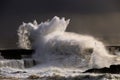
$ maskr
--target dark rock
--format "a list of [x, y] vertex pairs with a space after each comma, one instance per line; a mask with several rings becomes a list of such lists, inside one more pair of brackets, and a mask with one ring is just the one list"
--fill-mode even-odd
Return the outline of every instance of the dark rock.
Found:
[[36, 75], [31, 75], [26, 79], [39, 79], [41, 77]]
[[111, 65], [110, 68], [106, 68], [106, 67], [98, 69], [95, 68], [91, 69], [85, 71], [84, 73], [106, 73], [119, 74], [120, 72], [120, 65]]
[[15, 71], [17, 72], [12, 72], [12, 74], [23, 73], [28, 73], [25, 71]]
[[6, 59], [21, 59], [22, 57], [22, 55], [33, 55], [31, 54], [35, 51], [34, 50], [30, 50], [22, 49], [10, 49], [6, 50], [0, 50], [1, 56], [2, 56]]

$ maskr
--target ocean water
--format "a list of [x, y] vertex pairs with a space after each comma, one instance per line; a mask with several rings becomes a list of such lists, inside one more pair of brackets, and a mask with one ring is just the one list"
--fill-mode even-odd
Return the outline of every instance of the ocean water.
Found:
[[[89, 35], [85, 35], [79, 34], [72, 32], [67, 32], [66, 30], [69, 25], [70, 19], [60, 18], [56, 16], [54, 18], [49, 21], [41, 22], [39, 25], [36, 20], [32, 23], [24, 23], [21, 25], [20, 26], [18, 30], [18, 35], [19, 41], [18, 39], [19, 46], [20, 48], [27, 49], [34, 49], [35, 51], [36, 52], [32, 55], [32, 59], [33, 59], [36, 61], [37, 65], [30, 68], [17, 70], [15, 69], [7, 68], [7, 70], [4, 66], [1, 70], [5, 76], [4, 72], [8, 72], [6, 70], [11, 73], [6, 73], [6, 75], [13, 76], [17, 74], [10, 74], [17, 71], [20, 71], [17, 76], [20, 77], [26, 77], [32, 74], [36, 74], [42, 76], [51, 76], [55, 74], [63, 76], [76, 76], [80, 74], [82, 72], [88, 69], [95, 68], [109, 67], [111, 65], [120, 63], [120, 58], [117, 56], [109, 54], [109, 53], [106, 49], [104, 43], [98, 40], [94, 37]], [[25, 73], [22, 72], [25, 71]]]

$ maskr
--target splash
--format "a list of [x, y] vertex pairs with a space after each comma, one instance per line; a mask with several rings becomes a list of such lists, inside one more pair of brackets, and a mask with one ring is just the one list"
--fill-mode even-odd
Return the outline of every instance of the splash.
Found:
[[91, 36], [86, 35], [82, 35], [70, 32], [66, 32], [66, 29], [68, 25], [70, 20], [65, 20], [65, 18], [60, 19], [60, 18], [56, 16], [50, 21], [43, 22], [39, 24], [35, 21], [32, 23], [24, 23], [20, 26], [18, 30], [19, 41], [19, 47], [28, 49], [32, 49], [31, 48], [35, 50], [33, 57], [36, 61], [38, 64], [46, 66], [53, 66], [69, 68], [81, 68], [81, 69], [86, 67], [87, 69], [90, 68], [95, 68], [108, 67], [112, 64], [118, 62], [116, 58], [116, 56], [112, 55], [109, 54], [104, 45], [101, 41], [98, 40]]

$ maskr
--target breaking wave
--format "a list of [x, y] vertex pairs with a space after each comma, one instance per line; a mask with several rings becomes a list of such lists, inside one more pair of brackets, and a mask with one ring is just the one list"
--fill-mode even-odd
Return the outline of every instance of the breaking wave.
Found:
[[58, 67], [75, 68], [94, 68], [109, 67], [109, 66], [117, 61], [116, 56], [112, 55], [109, 54], [104, 45], [101, 41], [100, 41], [91, 36], [87, 35], [83, 35], [71, 32], [67, 32], [66, 29], [68, 25], [70, 20], [65, 20], [65, 18], [60, 18], [56, 16], [50, 21], [43, 22], [39, 24], [35, 21], [32, 23], [24, 23], [21, 25], [20, 26], [18, 30], [19, 41], [19, 47], [21, 48], [30, 49], [34, 49], [35, 51], [33, 57], [35, 60], [39, 65], [54, 66]]

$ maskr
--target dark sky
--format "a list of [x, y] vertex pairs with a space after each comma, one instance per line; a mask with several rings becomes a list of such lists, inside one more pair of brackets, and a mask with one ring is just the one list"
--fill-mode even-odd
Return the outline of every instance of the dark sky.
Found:
[[[35, 18], [39, 23], [48, 19], [48, 18], [50, 19], [55, 16], [59, 16], [61, 17], [63, 16], [71, 19], [71, 22], [67, 30], [76, 32], [81, 33], [93, 35], [101, 35], [104, 37], [111, 37], [110, 39], [117, 36], [117, 38], [120, 37], [118, 34], [120, 33], [119, 31], [120, 21], [120, 0], [0, 0], [0, 37], [1, 35], [0, 42], [0, 48], [16, 48], [17, 38], [17, 29], [19, 26], [23, 21], [26, 22], [33, 21]], [[108, 29], [107, 31], [105, 30]]]
[[109, 12], [120, 11], [120, 4], [119, 6], [120, 0], [8, 0], [10, 1], [6, 0], [1, 0], [0, 5], [1, 11], [2, 13], [0, 14], [8, 15], [12, 15], [17, 14], [15, 15], [20, 14], [18, 15], [24, 14], [22, 15], [27, 14], [25, 15], [30, 14], [48, 13], [55, 13], [64, 12], [69, 13], [67, 12], [74, 13], [94, 13]]

